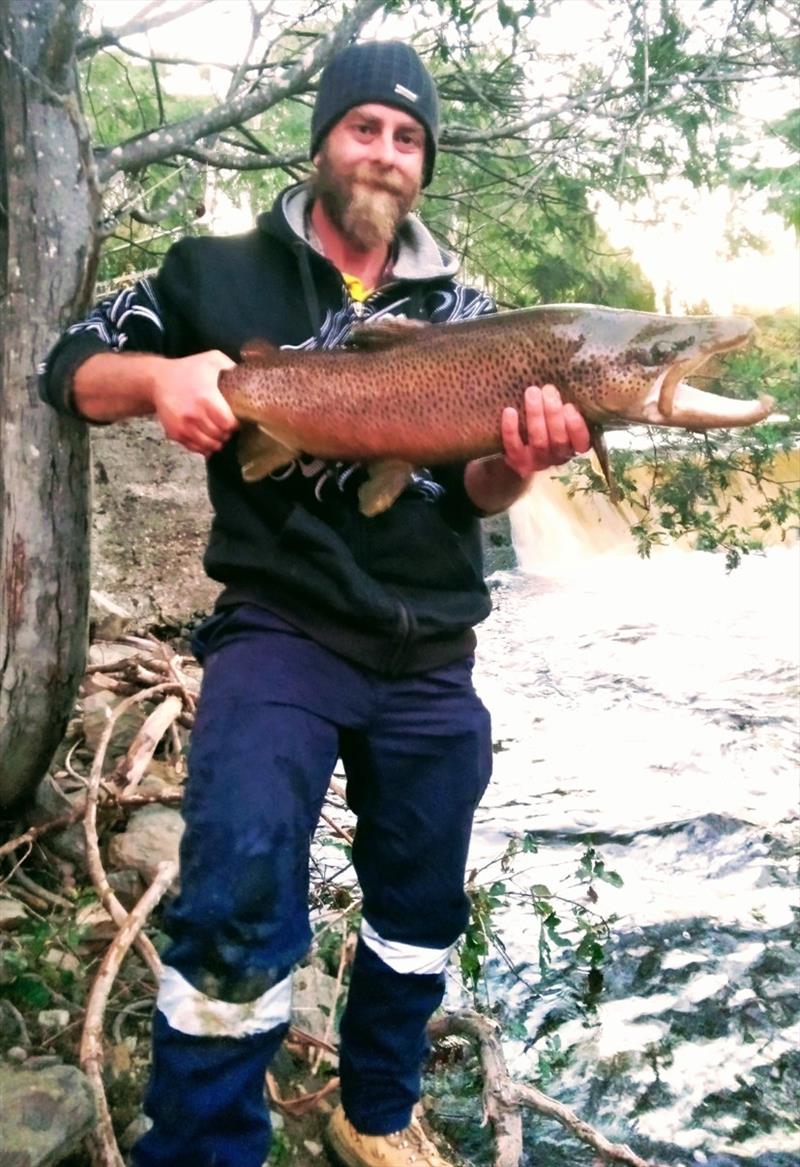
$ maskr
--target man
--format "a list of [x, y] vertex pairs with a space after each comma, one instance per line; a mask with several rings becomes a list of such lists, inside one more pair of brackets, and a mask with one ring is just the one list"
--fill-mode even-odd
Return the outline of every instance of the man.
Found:
[[154, 1123], [133, 1152], [135, 1167], [259, 1167], [268, 1151], [269, 1123], [264, 1101], [264, 1072], [288, 1028], [291, 968], [310, 944], [307, 905], [309, 844], [337, 755], [346, 769], [349, 803], [359, 818], [352, 855], [363, 893], [363, 918], [341, 1030], [341, 1098], [328, 1131], [329, 1150], [345, 1167], [447, 1167], [415, 1118], [428, 1019], [442, 999], [445, 964], [468, 918], [464, 873], [473, 812], [490, 776], [491, 742], [488, 717], [471, 684], [474, 627], [490, 610], [481, 570], [479, 515], [501, 511], [523, 493], [534, 471], [564, 461], [590, 444], [584, 420], [551, 386], [528, 390], [524, 427], [512, 408], [502, 414], [505, 456], [420, 470], [394, 506], [374, 519], [359, 514], [356, 495], [363, 468], [301, 458], [257, 484], [243, 483], [236, 458], [235, 420], [217, 387], [217, 376], [255, 336], [289, 348], [333, 347], [360, 318], [393, 315], [438, 322], [462, 319], [494, 310], [488, 296], [454, 282], [455, 266], [410, 211], [434, 172], [439, 102], [433, 81], [412, 48], [390, 42], [354, 44], [332, 60], [322, 75], [312, 121], [313, 179], [283, 192], [253, 232], [233, 239], [186, 238], [171, 249], [157, 278], [102, 304], [57, 343], [42, 375], [42, 395], [54, 406], [100, 423], [154, 412], [168, 437], [206, 457], [214, 519], [204, 566], [224, 586], [214, 614], [200, 627], [194, 644], [206, 670], [190, 756], [179, 895], [166, 916], [169, 940], [155, 1014], [153, 1072], [145, 1106]]

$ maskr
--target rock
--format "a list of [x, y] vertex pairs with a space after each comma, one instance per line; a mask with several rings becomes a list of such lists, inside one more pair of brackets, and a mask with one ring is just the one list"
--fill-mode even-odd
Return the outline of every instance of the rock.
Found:
[[50, 1009], [40, 1011], [37, 1016], [37, 1022], [41, 1029], [52, 1031], [61, 1031], [67, 1028], [70, 1022], [70, 1015], [68, 1010], [64, 1009]]
[[59, 948], [51, 948], [44, 956], [44, 961], [49, 965], [63, 972], [78, 974], [81, 969], [81, 964], [77, 957], [72, 953]]
[[[37, 788], [33, 812], [31, 818], [32, 824], [40, 824], [61, 817], [77, 800], [85, 798], [85, 790], [66, 792], [55, 779], [50, 780], [46, 779]], [[60, 857], [75, 865], [80, 871], [86, 868], [84, 828], [79, 821], [56, 832], [51, 832], [47, 837], [47, 845]]]
[[59, 1064], [38, 1070], [0, 1065], [0, 1097], [4, 1101], [0, 1113], [0, 1167], [50, 1167], [78, 1149], [81, 1140], [91, 1128], [95, 1119], [93, 1099], [86, 1077], [76, 1067]]
[[517, 565], [517, 558], [512, 541], [510, 520], [507, 511], [497, 515], [488, 517], [482, 521], [484, 556], [484, 569], [487, 576], [497, 571], [505, 571], [514, 569]]
[[[116, 706], [121, 702], [122, 698], [105, 689], [86, 695], [83, 702], [83, 732], [88, 747], [93, 753], [97, 750], [103, 733]], [[116, 722], [107, 754], [110, 758], [118, 757], [126, 751], [147, 717], [147, 712], [140, 703], [128, 709]]]
[[28, 1057], [28, 1051], [24, 1048], [20, 1046], [11, 1046], [6, 1053], [6, 1060], [13, 1063], [18, 1064], [25, 1062]]
[[131, 869], [108, 872], [108, 882], [121, 904], [129, 911], [133, 908], [145, 890], [145, 886], [138, 872]]
[[152, 1126], [152, 1120], [144, 1114], [140, 1114], [131, 1121], [119, 1137], [119, 1146], [122, 1151], [129, 1151], [134, 1145]]
[[178, 810], [158, 805], [142, 807], [132, 814], [125, 832], [114, 836], [109, 845], [108, 858], [110, 866], [118, 870], [133, 868], [141, 874], [147, 884], [152, 882], [162, 861], [167, 860], [177, 862], [180, 842], [184, 827], [183, 820]]
[[79, 930], [81, 944], [88, 942], [107, 942], [115, 937], [117, 930], [111, 917], [102, 905], [97, 903], [87, 905], [79, 910], [76, 916], [75, 923]]
[[329, 1021], [336, 1007], [337, 981], [314, 966], [304, 966], [295, 970], [293, 977], [293, 998], [291, 1022], [299, 1028], [319, 1039], [323, 1039], [328, 1029]]
[[28, 913], [22, 904], [12, 898], [4, 896], [0, 896], [0, 931], [11, 931], [20, 926], [28, 917]]
[[94, 589], [90, 593], [90, 627], [92, 640], [116, 641], [130, 630], [133, 617], [128, 611], [106, 594]]

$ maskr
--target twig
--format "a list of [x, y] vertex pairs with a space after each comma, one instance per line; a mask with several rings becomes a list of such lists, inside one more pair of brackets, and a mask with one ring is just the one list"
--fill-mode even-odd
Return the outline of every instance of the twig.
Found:
[[149, 715], [137, 733], [125, 756], [116, 766], [113, 775], [114, 781], [120, 785], [126, 793], [133, 792], [141, 780], [163, 736], [173, 724], [183, 707], [183, 696], [168, 695]]
[[569, 1108], [529, 1085], [514, 1082], [508, 1074], [496, 1024], [479, 1014], [465, 1011], [451, 1014], [430, 1023], [427, 1030], [433, 1039], [452, 1034], [467, 1037], [479, 1046], [484, 1081], [483, 1096], [485, 1117], [493, 1122], [496, 1147], [494, 1167], [518, 1167], [523, 1152], [520, 1107], [527, 1107], [546, 1117], [554, 1119], [580, 1140], [590, 1146], [604, 1159], [630, 1167], [657, 1167], [638, 1156], [626, 1145], [612, 1143]]
[[102, 1081], [102, 1066], [103, 1060], [102, 1039], [103, 1017], [106, 1004], [113, 982], [128, 950], [138, 937], [147, 918], [164, 894], [177, 874], [177, 865], [170, 861], [160, 863], [155, 879], [123, 922], [118, 933], [107, 950], [89, 995], [80, 1049], [80, 1065], [87, 1077], [94, 1096], [97, 1114], [96, 1126], [89, 1140], [91, 1158], [98, 1167], [125, 1167], [115, 1139], [110, 1113]]
[[322, 1099], [339, 1088], [340, 1081], [338, 1077], [331, 1078], [323, 1087], [316, 1091], [303, 1094], [294, 1098], [288, 1099], [282, 1097], [273, 1074], [268, 1071], [266, 1078], [270, 1100], [283, 1112], [296, 1117], [300, 1117], [316, 1107]]
[[[171, 690], [175, 687], [172, 683], [161, 683], [123, 700], [112, 712], [100, 738], [91, 770], [85, 806], [84, 829], [86, 844], [87, 865], [93, 884], [104, 907], [118, 927], [122, 927], [129, 915], [111, 888], [101, 859], [97, 829], [97, 809], [101, 776], [106, 753], [117, 721], [134, 705], [160, 693]], [[161, 963], [155, 948], [147, 937], [143, 935], [136, 939], [136, 947], [158, 980], [161, 970]]]
[[[323, 1042], [330, 1043], [333, 1031], [337, 1003], [341, 989], [349, 952], [351, 948], [346, 926], [342, 930], [341, 947], [338, 967], [331, 1008], [327, 1018], [323, 1038]], [[317, 1075], [325, 1050], [324, 1046], [319, 1046], [314, 1054], [311, 1065], [311, 1075]]]

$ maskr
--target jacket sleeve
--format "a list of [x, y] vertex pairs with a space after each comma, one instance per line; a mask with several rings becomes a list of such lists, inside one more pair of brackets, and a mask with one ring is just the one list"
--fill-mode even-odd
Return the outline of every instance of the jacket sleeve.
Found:
[[161, 354], [164, 350], [164, 321], [154, 288], [149, 279], [142, 279], [132, 286], [100, 300], [84, 319], [70, 326], [61, 337], [38, 369], [39, 397], [62, 413], [78, 416], [73, 400], [73, 380], [80, 365], [91, 356], [103, 352], [139, 351]]

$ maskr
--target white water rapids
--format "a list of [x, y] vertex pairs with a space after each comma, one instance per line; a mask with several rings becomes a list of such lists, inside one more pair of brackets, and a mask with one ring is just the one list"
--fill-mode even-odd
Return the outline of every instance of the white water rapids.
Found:
[[[800, 1165], [800, 1130], [796, 1100], [800, 1014], [796, 932], [791, 931], [799, 900], [790, 855], [798, 824], [798, 697], [800, 558], [797, 548], [777, 547], [745, 559], [741, 567], [727, 575], [722, 556], [672, 550], [645, 562], [630, 554], [575, 556], [564, 570], [498, 572], [492, 579], [494, 611], [480, 630], [476, 685], [492, 712], [496, 753], [493, 781], [478, 811], [471, 863], [480, 868], [504, 850], [510, 836], [532, 831], [539, 853], [517, 857], [517, 889], [538, 882], [565, 896], [585, 897], [574, 876], [584, 841], [589, 838], [625, 883], [618, 890], [599, 882], [599, 910], [617, 915], [607, 956], [606, 985], [588, 1027], [581, 1015], [567, 1011], [555, 1032], [569, 1056], [554, 1090], [618, 1139], [643, 1138], [640, 1147], [671, 1163]], [[499, 931], [524, 985], [495, 960], [488, 990], [489, 1001], [524, 1027], [506, 1049], [512, 1073], [534, 1075], [556, 996], [552, 985], [537, 992], [538, 922], [529, 904], [501, 914]], [[530, 1164], [590, 1164], [592, 1156], [552, 1148]], [[507, 878], [496, 867], [481, 877]]]

